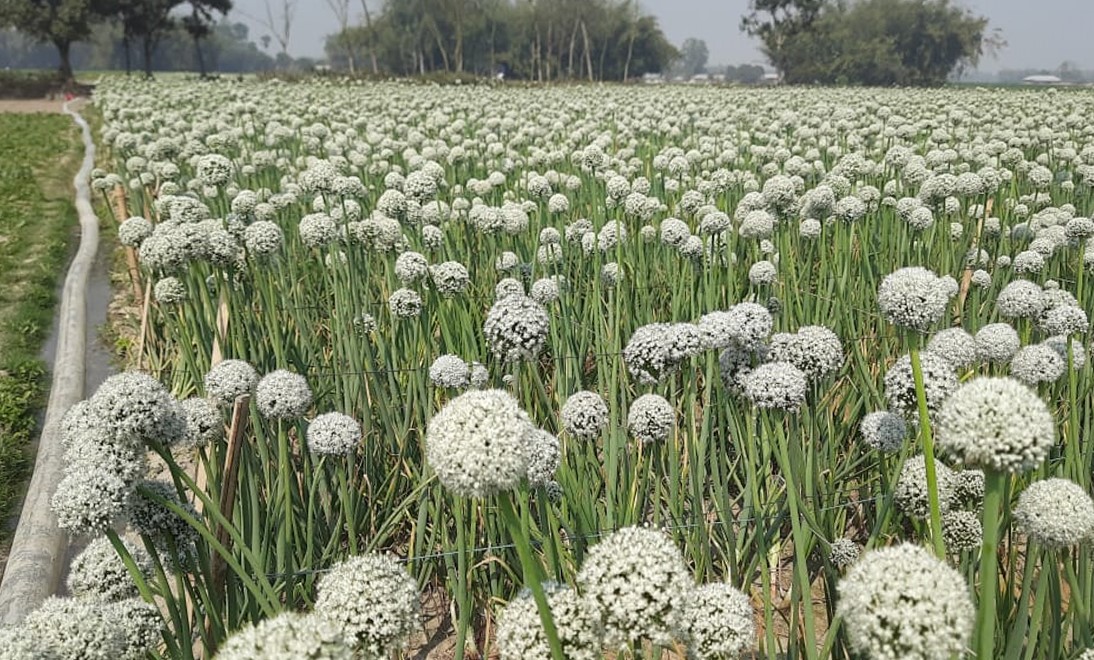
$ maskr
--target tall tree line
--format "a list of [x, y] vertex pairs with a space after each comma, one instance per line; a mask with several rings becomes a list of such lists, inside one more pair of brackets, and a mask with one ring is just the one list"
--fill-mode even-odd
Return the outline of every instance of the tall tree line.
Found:
[[326, 56], [335, 68], [401, 75], [426, 74], [436, 72], [490, 74], [501, 72], [508, 76], [540, 81], [570, 80], [621, 80], [664, 69], [679, 55], [660, 29], [655, 17], [642, 12], [636, 0], [388, 0], [379, 15], [368, 14], [366, 24], [347, 26], [327, 39]]
[[751, 0], [749, 13], [743, 17], [741, 29], [761, 40], [763, 52], [788, 83], [805, 83], [922, 86], [939, 85], [1004, 44], [999, 34], [988, 30], [988, 19], [945, 0]]
[[152, 73], [153, 54], [160, 42], [180, 24], [197, 48], [201, 67], [204, 74], [204, 62], [201, 56], [201, 42], [212, 34], [212, 23], [215, 12], [224, 15], [232, 8], [232, 0], [0, 0], [0, 27], [10, 27], [40, 42], [52, 44], [57, 49], [60, 76], [69, 81], [73, 80], [72, 47], [89, 39], [97, 25], [109, 23], [120, 27], [127, 72], [130, 67], [132, 49], [139, 49], [143, 57], [146, 76]]

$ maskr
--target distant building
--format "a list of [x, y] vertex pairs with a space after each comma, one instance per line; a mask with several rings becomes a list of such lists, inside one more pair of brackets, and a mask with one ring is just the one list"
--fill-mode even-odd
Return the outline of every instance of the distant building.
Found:
[[1045, 85], [1060, 84], [1064, 81], [1056, 75], [1040, 74], [1038, 75], [1030, 75], [1022, 79], [1022, 82], [1026, 84], [1036, 84]]

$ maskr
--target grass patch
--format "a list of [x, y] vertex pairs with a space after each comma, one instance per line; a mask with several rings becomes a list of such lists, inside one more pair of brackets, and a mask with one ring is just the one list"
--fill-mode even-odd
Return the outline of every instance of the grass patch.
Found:
[[[78, 134], [69, 116], [41, 114], [0, 114], [0, 194], [0, 272], [4, 273], [4, 286], [0, 288], [0, 510], [6, 515], [21, 490], [31, 462], [26, 449], [36, 430], [38, 413], [48, 390], [45, 366], [39, 358], [40, 348], [51, 326], [56, 300], [56, 287], [67, 256], [69, 240], [76, 223], [69, 182], [78, 165], [79, 147]], [[0, 529], [0, 542], [7, 541], [8, 530]]]

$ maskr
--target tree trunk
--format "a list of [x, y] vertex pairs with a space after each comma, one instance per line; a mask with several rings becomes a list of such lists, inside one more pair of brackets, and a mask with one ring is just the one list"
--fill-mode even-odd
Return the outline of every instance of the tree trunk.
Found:
[[195, 37], [194, 42], [196, 57], [199, 69], [199, 75], [201, 79], [205, 79], [207, 75], [203, 52], [201, 46], [201, 39]]
[[624, 67], [622, 81], [627, 82], [629, 75], [629, 70], [633, 53], [633, 46], [635, 39], [635, 30], [632, 28], [628, 43], [628, 49]]
[[375, 35], [372, 28], [371, 15], [368, 6], [367, 0], [361, 0], [363, 11], [365, 17], [366, 27], [368, 34], [368, 48], [372, 71], [374, 75], [378, 74], [378, 62], [373, 41]]
[[578, 27], [578, 21], [575, 21], [574, 27], [571, 33], [568, 55], [567, 74], [568, 78], [573, 79], [574, 77], [574, 57]]
[[126, 75], [127, 77], [131, 75], [131, 42], [129, 37], [124, 37], [122, 41], [123, 45], [125, 69]]
[[152, 57], [154, 49], [154, 41], [151, 36], [145, 36], [142, 41], [144, 60], [144, 69], [146, 78], [150, 79], [153, 77], [152, 68]]
[[594, 82], [594, 76], [591, 55], [591, 49], [587, 29], [584, 21], [581, 21], [581, 28], [584, 44], [584, 52], [588, 78], [590, 82]]
[[74, 82], [74, 74], [72, 69], [70, 56], [71, 42], [65, 41], [58, 41], [54, 45], [57, 47], [60, 61], [59, 68], [59, 74], [63, 82], [66, 86]]

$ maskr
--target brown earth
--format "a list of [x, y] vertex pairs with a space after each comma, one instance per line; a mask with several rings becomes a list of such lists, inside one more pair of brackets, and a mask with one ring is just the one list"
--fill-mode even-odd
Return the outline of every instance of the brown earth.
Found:
[[[63, 99], [18, 99], [14, 100], [8, 99], [0, 99], [0, 113], [10, 112], [15, 113], [62, 113]], [[79, 104], [74, 104], [74, 108], [78, 109], [85, 101], [81, 100]]]

